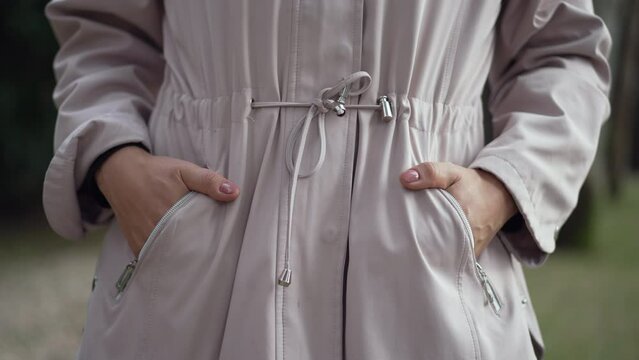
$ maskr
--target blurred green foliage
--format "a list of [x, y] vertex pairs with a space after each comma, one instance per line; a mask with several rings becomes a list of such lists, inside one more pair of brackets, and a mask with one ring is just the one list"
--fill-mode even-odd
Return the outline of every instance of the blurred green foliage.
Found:
[[0, 219], [12, 219], [37, 212], [41, 212], [41, 187], [45, 171], [52, 154], [53, 131], [55, 120], [55, 110], [51, 98], [51, 94], [54, 83], [51, 65], [57, 46], [44, 15], [45, 0], [0, 1], [0, 42], [4, 49], [0, 61], [0, 167], [2, 174], [0, 178]]
[[636, 310], [636, 305], [639, 301], [639, 283], [636, 279], [639, 272], [639, 263], [635, 257], [639, 250], [637, 213], [639, 215], [639, 178], [630, 176], [627, 180], [627, 190], [622, 198], [614, 200], [608, 197], [595, 196], [598, 205], [595, 209], [591, 226], [593, 238], [589, 249], [572, 249], [558, 252], [550, 257], [543, 267], [527, 270], [526, 277], [547, 349], [547, 359], [578, 359], [582, 360], [609, 359], [639, 359], [639, 314]]

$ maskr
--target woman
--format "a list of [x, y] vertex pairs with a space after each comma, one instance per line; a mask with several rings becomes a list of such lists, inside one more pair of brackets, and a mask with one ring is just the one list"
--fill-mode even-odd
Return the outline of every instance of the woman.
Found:
[[[54, 155], [44, 183], [44, 206], [52, 228], [66, 238], [80, 238], [95, 225], [109, 224], [96, 272], [79, 357], [89, 359], [528, 359], [542, 356], [543, 344], [519, 263], [538, 266], [554, 249], [555, 234], [576, 204], [577, 194], [593, 160], [601, 125], [607, 114], [609, 34], [589, 1], [333, 0], [309, 1], [263, 1], [53, 0], [46, 10], [61, 47], [54, 64], [58, 80], [54, 96], [59, 108]], [[480, 96], [487, 81], [493, 136], [485, 143]]]

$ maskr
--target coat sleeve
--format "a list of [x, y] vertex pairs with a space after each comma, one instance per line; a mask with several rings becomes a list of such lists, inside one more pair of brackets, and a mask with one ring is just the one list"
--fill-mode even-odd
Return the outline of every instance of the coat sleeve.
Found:
[[164, 62], [162, 54], [162, 27], [163, 9], [161, 0], [54, 0], [46, 6], [46, 14], [60, 46], [54, 61], [54, 70], [57, 81], [53, 96], [58, 109], [54, 140], [54, 154], [46, 173], [43, 188], [43, 207], [49, 223], [58, 234], [69, 239], [81, 239], [88, 229], [106, 221], [113, 213], [99, 205], [93, 197], [82, 195], [81, 186], [92, 163], [100, 154], [122, 143], [140, 143], [151, 149], [147, 124], [163, 76]]
[[504, 2], [496, 30], [494, 58], [488, 81], [490, 92], [488, 106], [493, 118], [494, 139], [478, 155], [469, 167], [490, 171], [503, 182], [514, 198], [525, 224], [516, 232], [502, 232], [507, 247], [519, 260], [528, 265], [539, 265], [555, 250], [556, 234], [576, 205], [579, 189], [583, 184], [594, 159], [601, 127], [611, 111], [607, 97], [610, 79], [610, 73], [607, 59], [611, 43], [609, 32], [600, 18], [594, 15], [591, 1], [579, 0], [509, 0]]

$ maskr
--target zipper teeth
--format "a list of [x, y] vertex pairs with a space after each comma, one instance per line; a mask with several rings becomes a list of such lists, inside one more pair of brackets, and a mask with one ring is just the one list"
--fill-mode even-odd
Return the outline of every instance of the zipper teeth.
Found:
[[153, 229], [147, 240], [144, 244], [139, 254], [136, 258], [138, 261], [142, 258], [157, 235], [163, 228], [165, 224], [174, 213], [182, 207], [184, 203], [194, 196], [195, 192], [191, 191], [185, 195], [179, 200], [164, 214], [160, 220]]
[[[136, 270], [141, 259], [148, 249], [171, 216], [178, 210], [183, 207], [185, 203], [191, 199], [195, 195], [195, 191], [191, 191], [186, 194], [167, 210], [160, 220], [156, 225], [147, 239], [139, 253], [138, 256], [134, 257], [125, 267], [120, 278], [116, 283], [116, 287], [118, 291], [116, 295], [116, 299], [119, 299], [123, 294], [128, 284], [133, 278], [137, 272]], [[131, 274], [124, 280], [122, 285], [121, 281], [122, 277], [129, 267], [131, 267]]]
[[462, 220], [464, 224], [464, 230], [470, 240], [470, 242], [473, 259], [475, 263], [475, 271], [480, 280], [483, 278], [477, 266], [479, 264], [475, 257], [474, 253], [475, 249], [474, 238], [472, 234], [471, 227], [469, 221], [466, 216], [463, 210], [456, 199], [452, 195], [446, 191], [442, 189], [438, 189], [447, 199], [454, 208]]
[[455, 209], [464, 224], [464, 230], [470, 240], [472, 256], [475, 264], [474, 269], [483, 289], [485, 294], [488, 298], [491, 307], [497, 315], [501, 309], [502, 305], [498, 295], [481, 264], [477, 260], [474, 253], [475, 249], [474, 239], [469, 221], [463, 210], [457, 200], [447, 191], [442, 189], [438, 189]]
[[446, 191], [442, 189], [438, 189], [447, 199], [454, 208], [462, 220], [464, 224], [464, 230], [468, 236], [470, 240], [471, 248], [473, 252], [474, 257], [475, 244], [474, 246], [474, 238], [472, 234], [471, 227], [468, 219], [463, 210], [456, 199], [452, 195]]

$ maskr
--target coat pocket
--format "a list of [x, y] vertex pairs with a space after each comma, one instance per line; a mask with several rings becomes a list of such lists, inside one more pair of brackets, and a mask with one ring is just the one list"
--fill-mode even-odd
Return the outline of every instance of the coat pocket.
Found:
[[188, 204], [191, 199], [195, 196], [196, 192], [194, 191], [189, 191], [170, 207], [164, 214], [155, 226], [140, 251], [139, 255], [134, 257], [124, 268], [115, 284], [116, 293], [115, 297], [117, 301], [123, 296], [128, 285], [132, 281], [137, 269], [142, 265], [150, 250], [158, 240], [162, 231], [175, 213]]
[[490, 305], [495, 315], [499, 316], [503, 305], [501, 298], [490, 280], [488, 275], [475, 255], [475, 241], [472, 233], [472, 229], [469, 221], [462, 207], [455, 197], [449, 192], [443, 189], [437, 189], [453, 208], [457, 214], [466, 235], [465, 238], [467, 240], [469, 248], [469, 256], [475, 270], [476, 279], [481, 287], [484, 294], [484, 297], [487, 305]]

